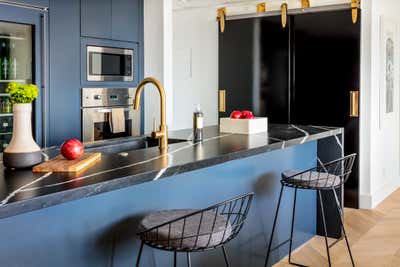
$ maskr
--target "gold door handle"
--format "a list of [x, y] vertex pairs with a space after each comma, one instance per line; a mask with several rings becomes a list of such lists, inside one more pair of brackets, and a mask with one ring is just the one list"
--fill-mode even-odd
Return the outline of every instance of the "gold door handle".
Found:
[[350, 91], [350, 117], [359, 117], [359, 91]]
[[226, 90], [219, 90], [219, 112], [226, 112]]

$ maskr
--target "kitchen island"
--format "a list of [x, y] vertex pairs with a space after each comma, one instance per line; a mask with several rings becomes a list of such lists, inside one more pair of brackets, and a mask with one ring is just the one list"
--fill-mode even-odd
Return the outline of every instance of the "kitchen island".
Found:
[[[206, 127], [202, 143], [192, 143], [190, 130], [170, 132], [169, 137], [188, 141], [170, 144], [168, 153], [162, 155], [157, 147], [103, 155], [101, 162], [85, 172], [77, 174], [34, 174], [29, 170], [23, 171], [1, 170], [0, 185], [0, 233], [4, 241], [0, 250], [0, 260], [7, 266], [131, 266], [137, 255], [139, 243], [135, 235], [138, 223], [146, 212], [163, 209], [182, 208], [201, 208], [246, 192], [254, 191], [256, 196], [246, 224], [238, 238], [227, 246], [235, 266], [261, 266], [265, 256], [265, 245], [268, 240], [280, 184], [280, 172], [289, 169], [303, 169], [314, 167], [320, 159], [324, 162], [341, 156], [343, 129], [330, 127], [285, 125], [270, 125], [269, 132], [251, 135], [220, 133], [217, 127]], [[302, 244], [315, 234], [317, 226], [316, 197], [314, 192], [302, 192], [298, 205], [295, 246]], [[284, 199], [276, 240], [276, 244], [288, 239], [292, 194], [286, 193]], [[168, 253], [146, 249], [143, 255], [143, 266], [161, 266], [172, 259]], [[194, 266], [217, 266], [222, 263], [218, 253], [210, 251], [207, 257], [193, 255]], [[283, 246], [273, 254], [274, 262], [287, 254], [287, 246]], [[57, 148], [44, 151], [50, 157], [57, 155]]]

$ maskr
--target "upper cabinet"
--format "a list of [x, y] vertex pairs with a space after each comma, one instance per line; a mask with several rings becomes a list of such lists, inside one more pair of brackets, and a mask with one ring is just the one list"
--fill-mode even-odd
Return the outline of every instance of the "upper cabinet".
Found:
[[112, 0], [112, 39], [116, 40], [127, 41], [139, 41], [139, 27], [140, 9], [140, 5], [139, 0]]
[[140, 0], [81, 0], [81, 35], [87, 37], [110, 39], [114, 40], [135, 42], [139, 40], [140, 10]]
[[89, 37], [101, 38], [112, 39], [112, 21], [111, 16], [112, 4], [112, 0], [81, 0], [81, 35]]

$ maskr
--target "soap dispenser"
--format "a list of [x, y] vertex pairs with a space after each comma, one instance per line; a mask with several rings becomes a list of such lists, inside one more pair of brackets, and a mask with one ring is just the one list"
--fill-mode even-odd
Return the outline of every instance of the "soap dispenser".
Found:
[[193, 141], [195, 142], [199, 142], [203, 140], [203, 113], [199, 104], [198, 104], [193, 114]]

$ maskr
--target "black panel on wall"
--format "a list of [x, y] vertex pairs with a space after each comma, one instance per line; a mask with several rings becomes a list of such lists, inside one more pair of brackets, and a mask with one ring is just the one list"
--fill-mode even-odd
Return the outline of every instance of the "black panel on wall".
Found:
[[253, 98], [250, 92], [254, 82], [258, 82], [253, 79], [253, 50], [254, 20], [242, 20], [238, 21], [230, 21], [226, 24], [229, 30], [224, 33], [220, 34], [219, 41], [219, 90], [226, 90], [227, 96], [226, 109], [226, 113], [221, 114], [222, 117], [228, 116], [230, 112], [235, 109], [250, 109], [252, 105], [252, 100]]
[[[321, 126], [336, 126], [345, 128], [344, 154], [359, 153], [359, 119], [349, 117], [350, 107], [349, 99], [351, 90], [359, 90], [360, 80], [360, 19], [353, 25], [350, 10], [304, 13], [289, 16], [286, 29], [282, 29], [280, 16], [234, 20], [227, 22], [225, 32], [219, 34], [219, 90], [226, 90], [226, 112], [220, 113], [220, 117], [226, 117], [234, 109], [252, 109], [256, 116], [268, 116], [270, 123], [290, 123]], [[345, 205], [351, 207], [358, 207], [358, 161], [356, 161], [352, 175], [346, 185], [345, 192]]]
[[[293, 17], [295, 26], [294, 35], [294, 66], [292, 94], [292, 122], [297, 124], [345, 127], [344, 139], [345, 147], [345, 154], [359, 153], [359, 119], [350, 117], [350, 91], [360, 89], [360, 18], [356, 24], [351, 21], [350, 11], [337, 11], [303, 14]], [[352, 174], [345, 186], [345, 206], [358, 208], [358, 186], [359, 182], [358, 171], [358, 161], [356, 161]]]
[[[228, 21], [226, 27], [226, 31], [219, 36], [219, 90], [226, 90], [226, 113], [220, 113], [220, 117], [226, 117], [235, 109], [239, 110], [248, 109], [253, 111], [256, 116], [269, 116], [271, 122], [282, 123], [287, 123], [288, 117], [288, 48], [289, 44], [288, 39], [288, 30], [280, 28], [280, 17], [269, 17], [258, 19], [247, 19]], [[274, 88], [280, 88], [279, 92]]]

